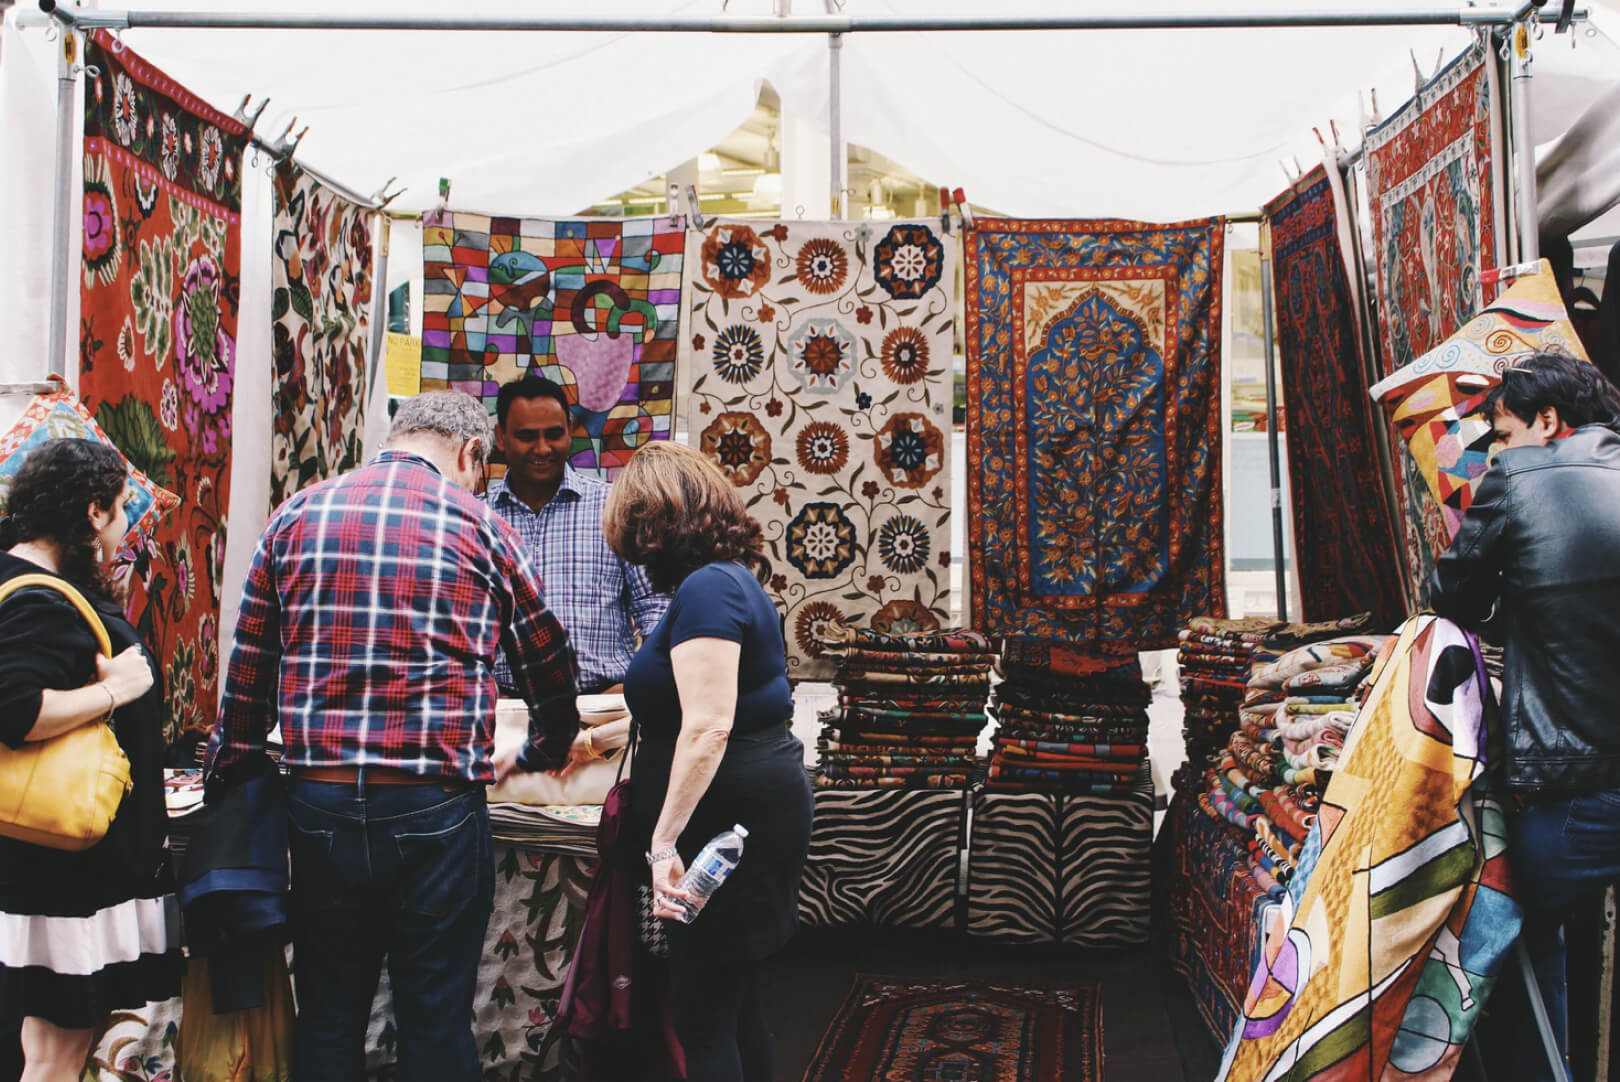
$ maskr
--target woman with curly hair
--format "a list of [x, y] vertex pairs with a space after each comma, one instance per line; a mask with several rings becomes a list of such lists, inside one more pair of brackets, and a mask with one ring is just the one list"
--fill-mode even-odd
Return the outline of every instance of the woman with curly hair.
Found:
[[85, 851], [71, 852], [0, 838], [0, 1016], [12, 1027], [20, 1020], [25, 1082], [65, 1082], [81, 1078], [95, 1036], [114, 1010], [135, 1008], [177, 994], [182, 965], [173, 895], [163, 850], [167, 824], [162, 784], [163, 700], [156, 664], [123, 614], [107, 569], [127, 529], [127, 469], [119, 453], [98, 441], [58, 438], [32, 452], [14, 479], [0, 533], [0, 582], [40, 572], [66, 579], [94, 604], [117, 653], [102, 657], [85, 619], [54, 589], [26, 587], [0, 603], [0, 741], [12, 748], [53, 737], [84, 724], [110, 719], [130, 764], [133, 784], [104, 839]]
[[669, 610], [635, 655], [625, 679], [625, 700], [640, 729], [632, 815], [648, 850], [657, 917], [677, 918], [686, 863], [712, 837], [740, 823], [750, 832], [743, 860], [690, 925], [667, 921], [674, 1027], [685, 1052], [689, 1078], [713, 1082], [763, 1082], [771, 1077], [773, 1051], [759, 991], [763, 964], [786, 944], [797, 926], [797, 894], [809, 842], [812, 798], [801, 742], [790, 732], [793, 704], [780, 617], [762, 586], [767, 570], [760, 527], [747, 513], [739, 495], [717, 468], [694, 449], [661, 441], [638, 450], [612, 487], [604, 512], [604, 535], [618, 557], [646, 568], [655, 589], [674, 594]]

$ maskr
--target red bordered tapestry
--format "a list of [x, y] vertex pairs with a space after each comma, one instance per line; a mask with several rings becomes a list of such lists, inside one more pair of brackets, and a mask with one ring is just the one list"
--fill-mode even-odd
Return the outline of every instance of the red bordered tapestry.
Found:
[[231, 421], [239, 291], [241, 163], [245, 126], [216, 111], [101, 30], [87, 39], [85, 111], [80, 395], [100, 426], [138, 469], [179, 496], [182, 504], [149, 535], [134, 558], [130, 615], [163, 665], [171, 737], [212, 725], [217, 693], [220, 594], [229, 500]]
[[[1365, 143], [1374, 244], [1371, 260], [1376, 268], [1379, 296], [1377, 308], [1384, 376], [1406, 366], [1447, 338], [1478, 311], [1489, 296], [1482, 294], [1480, 271], [1498, 266], [1500, 209], [1499, 89], [1488, 51], [1477, 44], [1450, 64], [1390, 118], [1367, 134]], [[1414, 592], [1422, 595], [1431, 576], [1435, 557], [1449, 545], [1449, 536], [1438, 504], [1426, 495], [1426, 486], [1402, 441], [1396, 440], [1406, 551]]]
[[275, 173], [272, 274], [272, 346], [276, 377], [272, 398], [271, 510], [305, 486], [355, 468], [362, 462], [368, 376], [367, 354], [372, 295], [372, 210], [346, 200], [289, 160], [278, 165]]
[[1374, 442], [1377, 438], [1360, 358], [1354, 301], [1338, 236], [1339, 212], [1326, 170], [1320, 165], [1305, 177], [1302, 186], [1284, 193], [1265, 208], [1272, 242], [1279, 358], [1288, 417], [1287, 437], [1295, 544], [1304, 620], [1329, 620], [1349, 612], [1372, 611], [1380, 624], [1391, 627], [1405, 616], [1406, 600], [1395, 524], [1386, 501]]
[[1174, 646], [1177, 628], [1196, 615], [1225, 611], [1220, 471], [1220, 277], [1224, 224], [1217, 219], [1166, 225], [1119, 221], [1034, 221], [983, 219], [966, 233], [968, 528], [971, 624], [984, 632], [1083, 642], [1121, 653]]

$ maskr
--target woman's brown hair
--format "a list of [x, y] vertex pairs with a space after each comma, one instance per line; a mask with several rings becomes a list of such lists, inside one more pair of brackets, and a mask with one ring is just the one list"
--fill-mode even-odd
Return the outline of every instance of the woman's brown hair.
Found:
[[622, 560], [644, 566], [655, 590], [672, 593], [691, 573], [712, 562], [737, 561], [749, 566], [763, 584], [769, 573], [760, 525], [747, 513], [742, 498], [718, 468], [695, 449], [663, 441], [648, 444], [634, 454], [612, 486], [605, 504], [603, 526], [608, 545]]

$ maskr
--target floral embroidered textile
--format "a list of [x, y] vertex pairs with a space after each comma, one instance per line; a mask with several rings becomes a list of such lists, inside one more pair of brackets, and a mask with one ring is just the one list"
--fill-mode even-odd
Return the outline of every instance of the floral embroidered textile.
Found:
[[[424, 309], [421, 390], [460, 389], [484, 400], [493, 414], [500, 385], [531, 370], [564, 386], [577, 422], [571, 465], [607, 478], [614, 477], [637, 448], [652, 440], [670, 439], [674, 407], [676, 342], [679, 319], [685, 227], [681, 218], [550, 220], [441, 212], [423, 219]], [[763, 361], [757, 344], [744, 336], [713, 344], [714, 358], [732, 382], [743, 380]], [[752, 254], [733, 245], [705, 254], [753, 283]], [[497, 460], [491, 475], [505, 473]]]
[[100, 426], [137, 468], [181, 498], [180, 507], [143, 538], [132, 559], [131, 618], [157, 657], [164, 659], [170, 738], [212, 725], [218, 674], [218, 626], [230, 476], [231, 426], [239, 282], [239, 251], [243, 125], [211, 108], [102, 30], [85, 41], [85, 63], [91, 71], [85, 94], [83, 271], [81, 297], [80, 395]]
[[822, 643], [829, 626], [863, 627], [893, 635], [935, 631], [948, 620], [949, 548], [948, 516], [953, 277], [956, 243], [926, 223], [767, 223], [721, 219], [689, 238], [687, 258], [688, 340], [683, 343], [692, 364], [691, 430], [693, 442], [737, 485], [764, 531], [774, 574], [768, 588], [787, 621], [790, 673], [796, 679], [829, 677], [834, 669]]
[[967, 398], [970, 613], [975, 626], [989, 634], [1059, 639], [1120, 653], [1174, 646], [1178, 627], [1193, 616], [1225, 609], [1220, 487], [1220, 288], [1223, 230], [1219, 219], [1164, 226], [1122, 221], [1033, 221], [983, 219], [967, 235]]
[[363, 459], [370, 307], [372, 299], [372, 211], [345, 200], [288, 160], [278, 165], [275, 173], [272, 275], [273, 360], [275, 365], [271, 468], [271, 510], [305, 486], [357, 467]]

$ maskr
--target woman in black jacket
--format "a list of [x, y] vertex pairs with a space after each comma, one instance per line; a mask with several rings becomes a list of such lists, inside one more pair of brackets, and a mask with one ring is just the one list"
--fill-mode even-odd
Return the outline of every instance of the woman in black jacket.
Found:
[[22, 589], [0, 604], [0, 741], [13, 749], [109, 717], [130, 764], [133, 784], [105, 838], [85, 851], [71, 852], [0, 838], [0, 1018], [21, 1020], [26, 1082], [66, 1082], [81, 1077], [95, 1034], [114, 1010], [136, 1008], [177, 994], [182, 965], [173, 895], [164, 855], [166, 820], [162, 781], [163, 699], [156, 664], [123, 613], [107, 569], [127, 528], [126, 466], [117, 451], [97, 441], [59, 438], [33, 451], [16, 476], [0, 526], [0, 583], [24, 574], [47, 572], [67, 580], [93, 603], [108, 631], [116, 656], [102, 657], [85, 619], [57, 592], [42, 588]]

